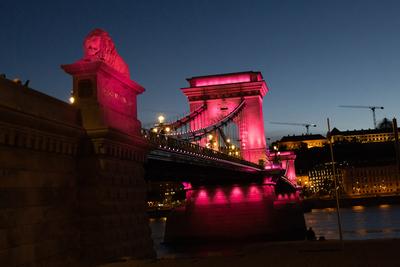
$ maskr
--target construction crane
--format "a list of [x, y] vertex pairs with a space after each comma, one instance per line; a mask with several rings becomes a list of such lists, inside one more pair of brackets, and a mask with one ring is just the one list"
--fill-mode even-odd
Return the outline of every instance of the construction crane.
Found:
[[359, 108], [370, 109], [372, 112], [374, 128], [375, 130], [377, 127], [376, 123], [376, 119], [375, 110], [378, 109], [384, 109], [384, 107], [382, 106], [368, 106], [352, 105], [341, 105], [338, 107], [347, 108]]
[[309, 129], [310, 127], [314, 127], [318, 126], [316, 124], [304, 123], [295, 123], [279, 122], [270, 122], [271, 124], [286, 125], [302, 126], [306, 128], [306, 134], [309, 134]]

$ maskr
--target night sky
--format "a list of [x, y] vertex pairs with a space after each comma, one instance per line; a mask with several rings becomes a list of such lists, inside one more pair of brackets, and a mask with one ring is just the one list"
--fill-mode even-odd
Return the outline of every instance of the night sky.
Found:
[[13, 79], [30, 80], [30, 87], [63, 100], [67, 102], [72, 84], [71, 77], [61, 70], [60, 65], [74, 62], [82, 57], [82, 41], [89, 31], [98, 27], [108, 31], [113, 38], [119, 53], [130, 66], [131, 77], [146, 88], [146, 92], [139, 97], [139, 117], [145, 126], [154, 121], [159, 113], [164, 113], [169, 119], [184, 114], [188, 109], [187, 101], [179, 89], [187, 86], [186, 77], [242, 71], [261, 71], [270, 89], [264, 100], [264, 118], [267, 136], [273, 138], [289, 134], [301, 134], [306, 128], [295, 126], [271, 125], [271, 121], [316, 123], [319, 127], [311, 129], [313, 133], [326, 133], [326, 117], [331, 117], [332, 124], [342, 130], [373, 128], [371, 112], [367, 109], [343, 109], [337, 105], [370, 105], [385, 106], [384, 110], [377, 111], [377, 119], [400, 117], [400, 1], [337, 1], [310, 0], [244, 1], [190, 0], [176, 1], [66, 1], [14, 1], [1, 0], [0, 5], [1, 14], [0, 57], [0, 72]]

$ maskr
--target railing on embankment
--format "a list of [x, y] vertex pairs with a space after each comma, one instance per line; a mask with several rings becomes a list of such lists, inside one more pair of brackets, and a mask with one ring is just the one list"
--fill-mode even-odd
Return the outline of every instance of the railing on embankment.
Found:
[[212, 149], [206, 148], [194, 143], [189, 142], [185, 140], [178, 139], [158, 133], [154, 133], [147, 129], [142, 129], [142, 134], [146, 140], [150, 143], [154, 150], [159, 150], [170, 151], [170, 152], [208, 160], [221, 161], [237, 165], [237, 164], [242, 165], [256, 169], [261, 171], [262, 167], [260, 165], [226, 154]]

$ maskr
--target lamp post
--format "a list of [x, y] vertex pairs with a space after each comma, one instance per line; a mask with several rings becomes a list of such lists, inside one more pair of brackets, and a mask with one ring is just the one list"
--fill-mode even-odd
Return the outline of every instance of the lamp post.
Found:
[[329, 118], [327, 118], [328, 134], [328, 136], [327, 136], [330, 149], [331, 160], [333, 177], [335, 189], [336, 207], [337, 212], [337, 216], [339, 232], [340, 239], [342, 250], [344, 245], [343, 240], [340, 212], [339, 205], [338, 188], [336, 179], [337, 179], [336, 175], [336, 171], [334, 159], [333, 149], [331, 133], [330, 127], [330, 123]]

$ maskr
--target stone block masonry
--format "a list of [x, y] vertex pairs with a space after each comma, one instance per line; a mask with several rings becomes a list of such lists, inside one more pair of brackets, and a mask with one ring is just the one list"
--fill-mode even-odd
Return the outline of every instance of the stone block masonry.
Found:
[[142, 140], [120, 131], [105, 127], [96, 131], [88, 131], [82, 124], [82, 116], [79, 108], [68, 104], [6, 79], [0, 77], [0, 266], [79, 266], [79, 264], [95, 264], [126, 256], [137, 258], [150, 257], [154, 255], [145, 213], [145, 191], [143, 162], [145, 158], [146, 146]]

